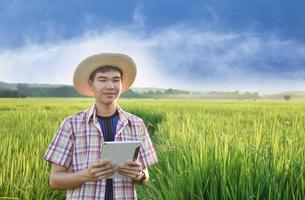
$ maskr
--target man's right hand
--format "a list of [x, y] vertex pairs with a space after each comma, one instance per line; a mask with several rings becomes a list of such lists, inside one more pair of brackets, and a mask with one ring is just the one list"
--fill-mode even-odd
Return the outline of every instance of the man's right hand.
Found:
[[68, 172], [68, 169], [60, 165], [53, 163], [52, 164], [51, 172], [50, 177], [50, 187], [54, 189], [72, 189], [78, 187], [84, 183], [87, 182], [91, 182], [106, 178], [114, 174], [118, 167], [118, 166], [114, 164], [109, 161], [99, 161], [89, 165], [88, 168], [78, 172], [74, 173], [72, 173]]
[[84, 182], [90, 182], [97, 181], [101, 179], [104, 179], [114, 174], [117, 169], [118, 169], [118, 165], [113, 164], [111, 161], [106, 161], [100, 161], [90, 164], [87, 169], [86, 169], [81, 172], [81, 176], [83, 177]]

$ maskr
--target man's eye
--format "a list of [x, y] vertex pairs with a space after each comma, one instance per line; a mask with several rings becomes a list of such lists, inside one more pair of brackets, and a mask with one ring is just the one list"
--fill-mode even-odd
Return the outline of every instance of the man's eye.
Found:
[[97, 81], [104, 82], [107, 80], [101, 79], [100, 79]]
[[121, 80], [119, 79], [115, 79], [114, 82], [119, 82]]

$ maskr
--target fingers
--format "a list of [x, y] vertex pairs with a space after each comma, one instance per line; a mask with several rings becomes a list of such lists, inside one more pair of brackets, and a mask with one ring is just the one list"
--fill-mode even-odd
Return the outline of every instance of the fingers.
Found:
[[107, 164], [109, 165], [104, 165], [101, 167], [93, 167], [89, 168], [90, 172], [95, 175], [102, 172], [107, 171], [116, 171], [118, 167], [117, 165], [113, 164]]
[[142, 171], [142, 167], [138, 166], [133, 166], [125, 165], [121, 165], [123, 166], [119, 166], [118, 170], [127, 171], [141, 172]]
[[119, 167], [121, 169], [127, 169], [137, 171], [141, 171], [142, 169], [142, 164], [138, 161], [129, 161]]
[[116, 171], [123, 175], [131, 178], [137, 180], [142, 174], [142, 166], [141, 162], [137, 161], [129, 161], [127, 162], [123, 165], [119, 166], [115, 164], [108, 160], [103, 160], [105, 161], [99, 161], [91, 164], [87, 169], [87, 174], [89, 178], [91, 181], [95, 181], [106, 178], [113, 175]]
[[137, 161], [129, 161], [127, 162], [123, 165], [119, 166], [118, 171], [121, 174], [125, 176], [126, 176], [130, 177], [134, 179], [141, 175], [142, 173], [142, 165], [139, 161], [135, 160]]
[[135, 169], [137, 170], [133, 169], [123, 168], [118, 168], [118, 171], [121, 172], [125, 173], [130, 174], [138, 175], [142, 173], [142, 170], [140, 169]]
[[113, 175], [118, 168], [118, 165], [115, 164], [109, 161], [103, 161], [99, 162], [93, 163], [87, 168], [87, 175], [91, 181], [96, 181], [110, 176]]
[[92, 168], [96, 168], [103, 167], [104, 166], [114, 164], [109, 160], [102, 160], [104, 161], [99, 161], [95, 162], [90, 165]]
[[115, 170], [118, 166], [110, 161], [100, 161], [102, 162], [97, 162], [90, 165], [89, 168], [93, 173], [99, 173], [99, 172], [114, 168]]
[[140, 162], [136, 160], [134, 161], [128, 161], [124, 164], [126, 165], [133, 166], [141, 166], [142, 168], [142, 166], [141, 162]]
[[109, 170], [105, 170], [98, 173], [96, 173], [96, 175], [98, 178], [99, 179], [107, 178], [108, 177], [113, 175], [116, 171], [115, 169], [107, 169]]
[[122, 175], [129, 177], [133, 179], [137, 180], [138, 178], [141, 174], [142, 173], [134, 172], [136, 171], [130, 172], [124, 171], [122, 170], [117, 171]]
[[120, 174], [131, 178], [137, 180], [142, 174], [142, 169], [141, 165], [128, 165], [128, 162], [127, 164], [120, 166], [119, 165], [118, 171]]

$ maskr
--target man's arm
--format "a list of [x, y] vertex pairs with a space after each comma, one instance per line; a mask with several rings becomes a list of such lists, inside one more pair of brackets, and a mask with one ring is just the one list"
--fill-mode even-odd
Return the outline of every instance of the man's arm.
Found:
[[72, 189], [78, 187], [84, 183], [87, 182], [91, 182], [106, 178], [109, 176], [113, 175], [117, 169], [117, 166], [112, 163], [109, 161], [101, 161], [103, 162], [98, 162], [91, 164], [88, 168], [83, 170], [79, 172], [73, 173], [68, 172], [68, 169], [60, 165], [52, 163], [52, 165], [50, 177], [50, 187], [54, 189]]

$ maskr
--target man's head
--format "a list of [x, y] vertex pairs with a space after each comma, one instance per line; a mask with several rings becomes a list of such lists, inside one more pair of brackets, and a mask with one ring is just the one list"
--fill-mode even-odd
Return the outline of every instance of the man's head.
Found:
[[102, 54], [97, 54], [89, 57], [82, 61], [76, 68], [74, 72], [73, 81], [75, 89], [80, 93], [87, 96], [95, 96], [95, 95], [90, 84], [95, 80], [98, 74], [102, 73], [107, 74], [111, 74], [116, 73], [121, 78], [120, 80], [122, 89], [121, 90], [122, 93], [127, 91], [134, 81], [136, 76], [136, 65], [134, 61], [128, 56], [123, 54], [113, 53], [100, 53]]

